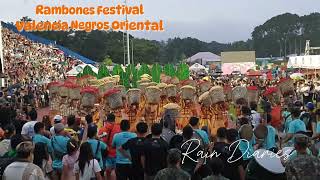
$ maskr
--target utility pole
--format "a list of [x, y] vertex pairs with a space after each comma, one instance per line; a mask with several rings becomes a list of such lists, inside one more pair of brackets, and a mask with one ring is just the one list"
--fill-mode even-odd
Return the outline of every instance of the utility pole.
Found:
[[286, 56], [286, 51], [287, 53], [286, 44], [286, 40], [287, 40], [285, 36], [285, 42], [284, 46], [285, 44], [284, 48], [285, 52], [284, 53], [285, 58]]
[[279, 53], [281, 58], [282, 53], [281, 40], [279, 40], [280, 49], [279, 50], [280, 52]]
[[[130, 39], [129, 34], [127, 28], [124, 32], [123, 30], [123, 45], [124, 49], [123, 47], [124, 51], [124, 66], [127, 65], [131, 64], [130, 63]], [[128, 16], [126, 13], [125, 20], [127, 23], [128, 21]], [[125, 6], [127, 6], [127, 0], [125, 0]], [[124, 37], [124, 33], [126, 33], [126, 37]], [[127, 57], [127, 61], [126, 59]]]
[[133, 38], [131, 41], [131, 48], [132, 52], [131, 56], [132, 60], [132, 64], [134, 65], [134, 61], [133, 50]]
[[295, 38], [295, 53], [297, 56], [297, 51], [296, 40], [296, 36]]
[[[130, 42], [128, 30], [126, 30], [127, 36], [127, 47], [128, 61], [128, 66], [130, 63]], [[126, 23], [128, 20], [128, 16], [126, 13]], [[127, 0], [125, 0], [125, 4], [127, 7]]]

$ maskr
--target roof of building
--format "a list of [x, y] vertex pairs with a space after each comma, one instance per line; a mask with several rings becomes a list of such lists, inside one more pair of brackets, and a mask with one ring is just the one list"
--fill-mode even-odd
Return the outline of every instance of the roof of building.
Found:
[[192, 56], [187, 59], [187, 62], [193, 62], [201, 60], [202, 62], [202, 64], [206, 64], [206, 62], [220, 62], [220, 56], [217, 55], [213, 53], [209, 52], [198, 52], [198, 53]]

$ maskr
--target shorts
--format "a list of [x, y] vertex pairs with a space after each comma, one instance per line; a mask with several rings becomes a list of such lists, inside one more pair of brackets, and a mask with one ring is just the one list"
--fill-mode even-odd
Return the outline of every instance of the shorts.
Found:
[[116, 165], [116, 158], [114, 157], [110, 157], [106, 158], [106, 165], [105, 163], [106, 169], [115, 169]]

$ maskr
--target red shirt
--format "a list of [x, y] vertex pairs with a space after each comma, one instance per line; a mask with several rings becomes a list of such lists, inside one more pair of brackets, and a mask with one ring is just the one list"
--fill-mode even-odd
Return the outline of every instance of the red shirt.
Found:
[[273, 107], [271, 113], [272, 118], [271, 125], [276, 128], [280, 126], [281, 124], [281, 106], [275, 106], [277, 107]]
[[[102, 138], [102, 141], [107, 144], [109, 153], [108, 156], [111, 157], [116, 157], [116, 149], [114, 148], [112, 148], [112, 144], [113, 138], [115, 134], [121, 132], [120, 127], [118, 124], [112, 124], [108, 122], [103, 127], [99, 129], [98, 135], [100, 135], [104, 133], [108, 134], [106, 137]], [[109, 137], [109, 132], [111, 136]]]

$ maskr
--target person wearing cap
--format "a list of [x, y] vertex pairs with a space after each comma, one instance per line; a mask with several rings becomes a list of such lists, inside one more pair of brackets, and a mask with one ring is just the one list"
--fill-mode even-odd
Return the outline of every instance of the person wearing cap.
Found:
[[[54, 118], [54, 124], [57, 124], [62, 122], [63, 117], [60, 115], [55, 115]], [[54, 126], [50, 128], [50, 132], [53, 137], [55, 134], [56, 134], [54, 130]]]
[[305, 124], [300, 118], [300, 112], [301, 112], [299, 108], [292, 108], [291, 111], [292, 122], [290, 122], [289, 127], [288, 133], [287, 133], [285, 138], [283, 139], [282, 144], [287, 143], [289, 140], [291, 144], [293, 142], [291, 141], [290, 141], [296, 133], [301, 132], [306, 132], [306, 128]]
[[11, 140], [10, 140], [13, 135], [15, 135], [15, 127], [11, 124], [9, 124], [4, 127], [4, 138], [0, 143], [0, 155], [1, 157], [6, 153], [11, 150], [11, 148], [10, 144]]
[[294, 158], [290, 158], [287, 163], [286, 161], [285, 167], [287, 178], [288, 179], [309, 179], [313, 180], [320, 179], [320, 162], [319, 158], [317, 158], [308, 153], [307, 149], [309, 142], [309, 137], [305, 135], [301, 134], [296, 134], [294, 137], [294, 147], [297, 152], [297, 154]]
[[31, 121], [28, 122], [23, 125], [21, 132], [21, 135], [25, 138], [23, 139], [27, 139], [31, 140], [35, 133], [34, 132], [34, 126], [37, 122], [37, 112], [33, 107], [32, 109], [28, 114], [29, 118], [30, 116]]
[[110, 113], [111, 114], [108, 114], [106, 119], [104, 122], [104, 126], [98, 130], [98, 136], [101, 136], [102, 134], [106, 134], [106, 136], [102, 138], [102, 140], [108, 147], [108, 155], [105, 161], [106, 175], [107, 179], [111, 179], [111, 172], [115, 170], [116, 162], [116, 149], [112, 147], [112, 143], [114, 135], [121, 132], [120, 125], [116, 124], [115, 121], [116, 118], [114, 114]]
[[64, 129], [66, 129], [65, 128], [64, 124], [60, 123], [56, 123], [54, 126], [54, 130], [55, 134], [56, 135], [51, 138], [51, 144], [53, 151], [54, 156], [52, 166], [57, 176], [60, 177], [63, 166], [62, 161], [63, 156], [67, 154], [67, 144], [70, 139]]
[[168, 167], [159, 171], [156, 175], [154, 179], [155, 180], [166, 180], [170, 179], [181, 180], [190, 180], [191, 178], [189, 174], [185, 171], [181, 169], [180, 165], [181, 161], [181, 151], [178, 149], [174, 149], [171, 149], [168, 151], [167, 160]]

